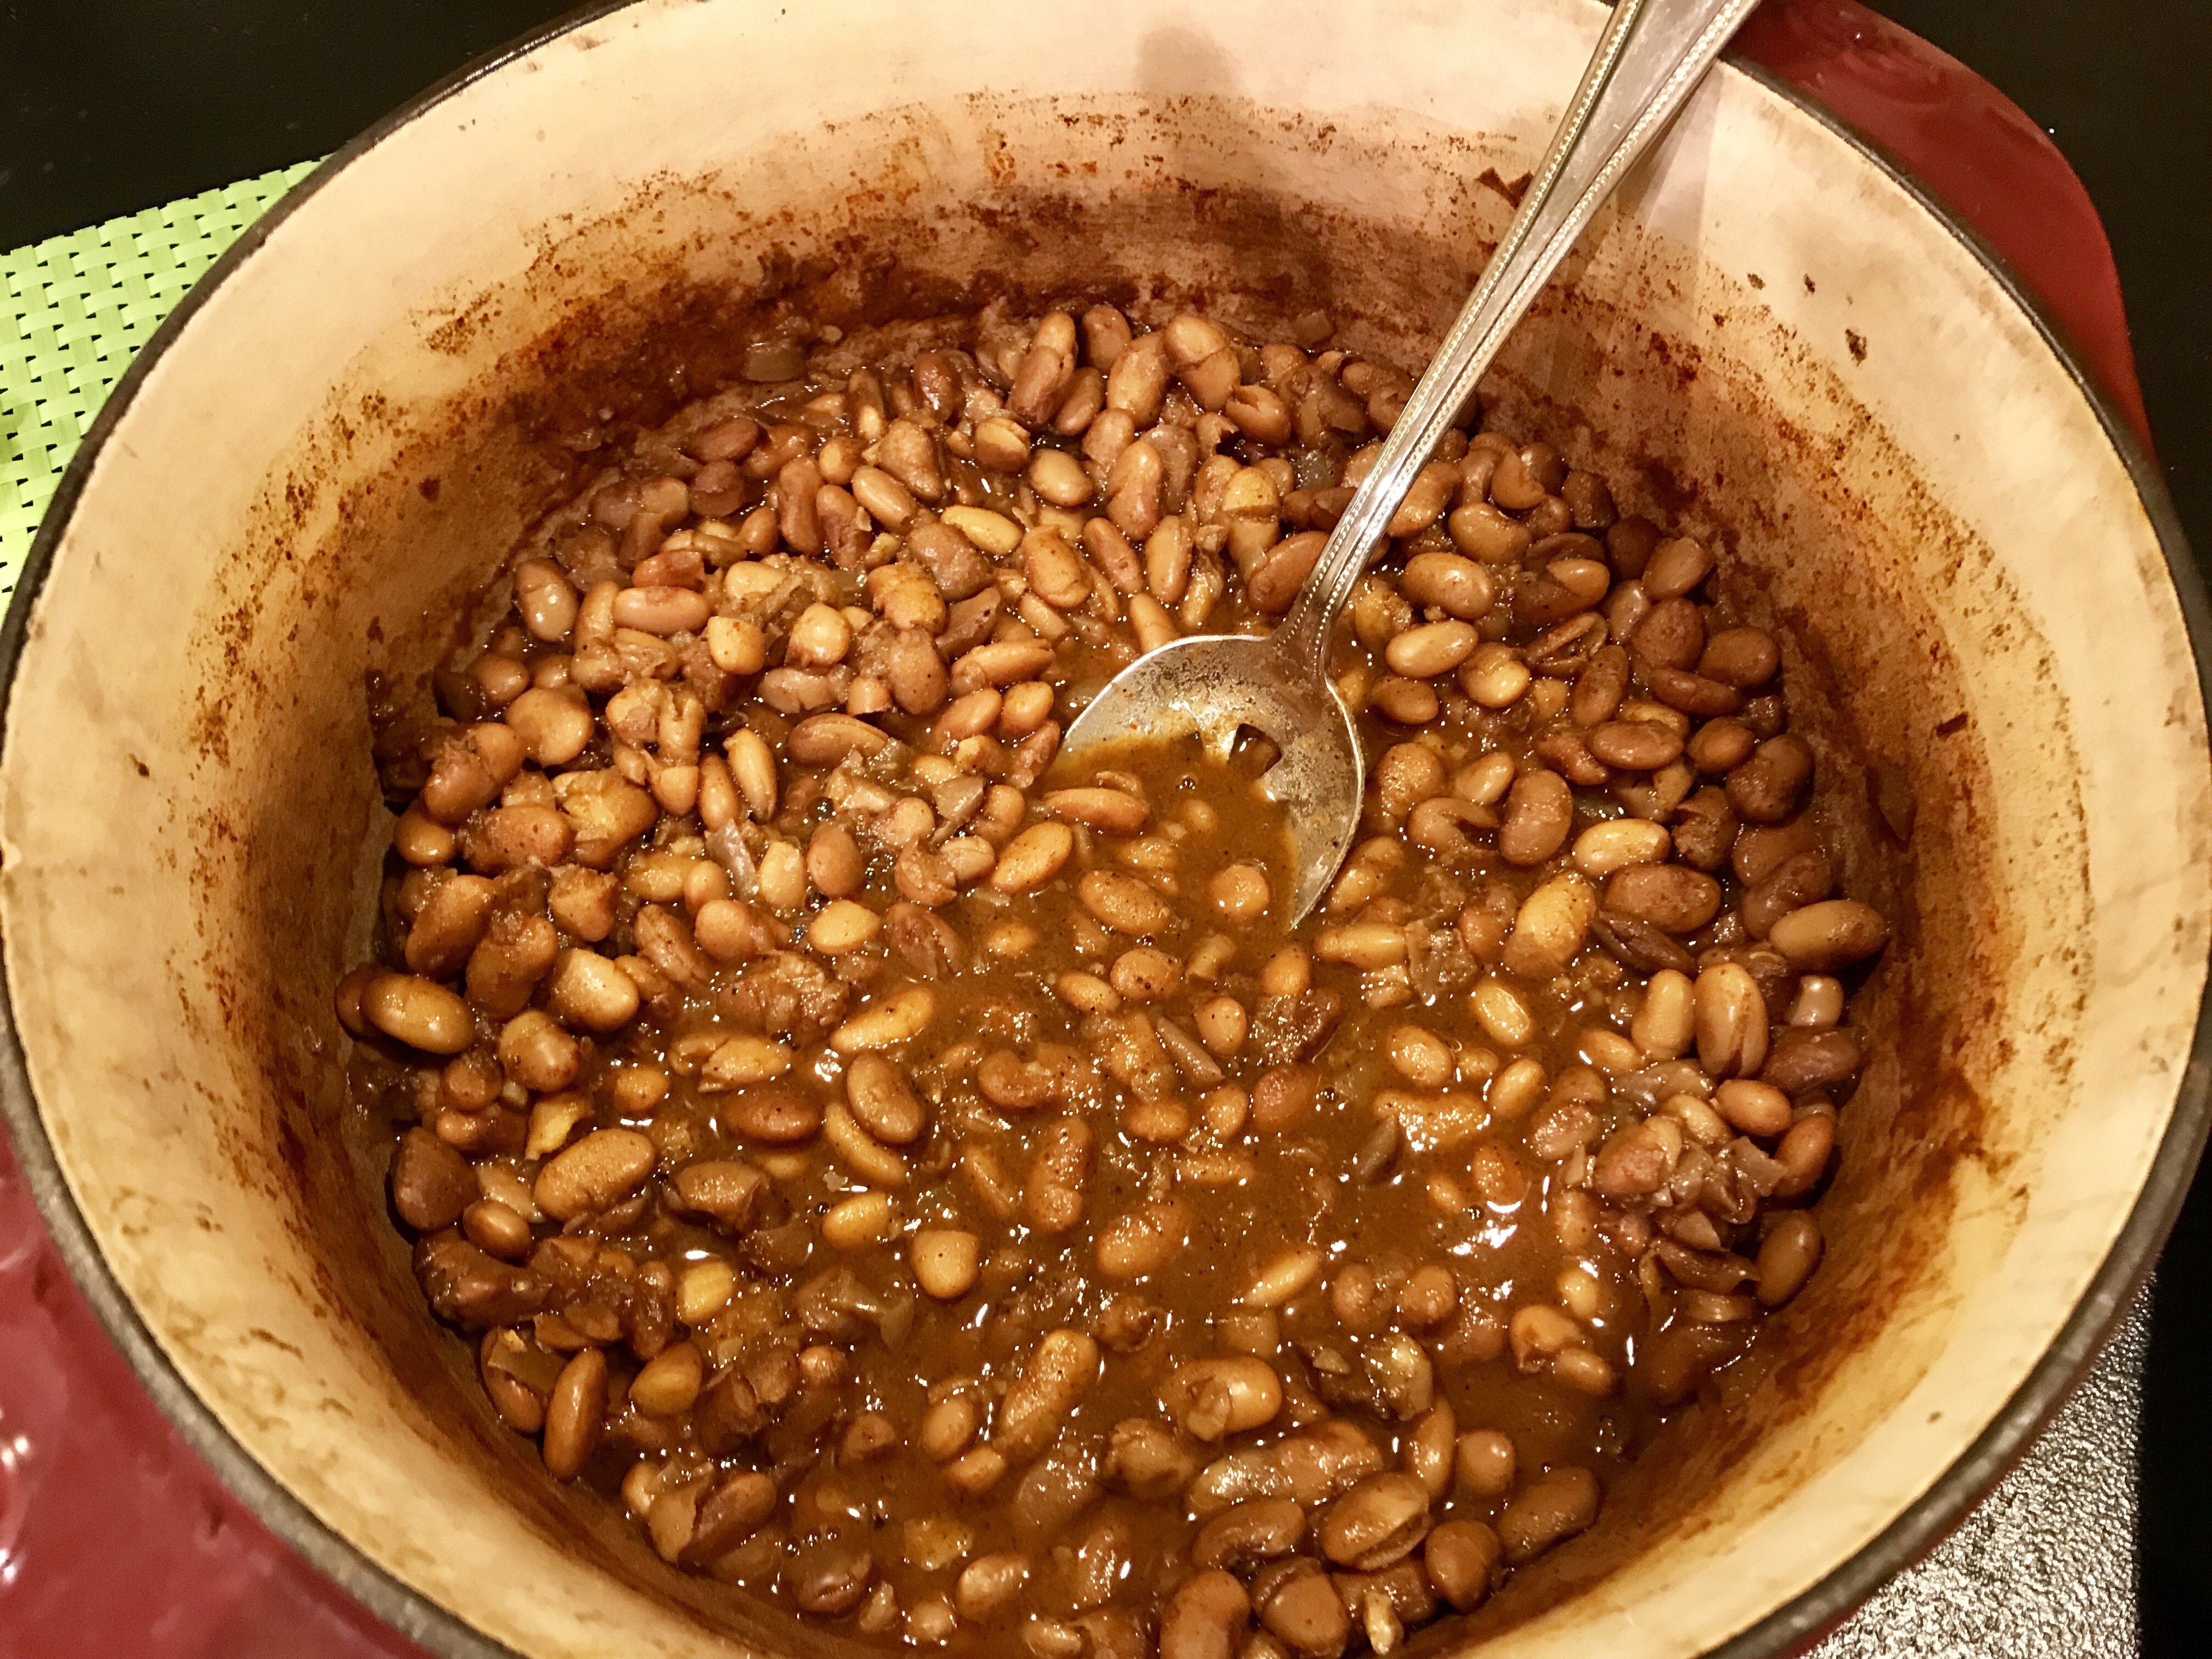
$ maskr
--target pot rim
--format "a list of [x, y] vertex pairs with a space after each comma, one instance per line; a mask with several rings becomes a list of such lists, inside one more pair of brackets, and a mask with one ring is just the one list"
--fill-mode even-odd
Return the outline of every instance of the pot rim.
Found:
[[[2086, 1376], [2150, 1272], [2184, 1204], [2212, 1126], [2212, 978], [2209, 978], [2172, 1115], [2132, 1210], [2056, 1339], [1970, 1447], [1875, 1537], [1820, 1580], [1711, 1651], [1706, 1659], [1765, 1659], [1795, 1651], [1841, 1622], [1891, 1576], [1926, 1553], [2004, 1475]], [[77, 1287], [163, 1414], [228, 1488], [274, 1534], [380, 1620], [444, 1659], [523, 1659], [521, 1656], [395, 1577], [313, 1513], [238, 1442], [179, 1372], [111, 1270], [67, 1184], [30, 1085], [4, 960], [0, 960], [0, 1108], [32, 1195]], [[208, 299], [300, 207], [360, 157], [472, 84], [557, 39], [626, 9], [634, 0], [596, 0], [480, 57], [372, 124], [290, 189], [210, 266], [138, 351], [83, 436], [40, 520], [0, 630], [0, 730], [3, 730], [33, 610], [77, 500], [106, 444], [158, 360]], [[2212, 603], [2157, 464], [2110, 393], [2036, 294], [1978, 231], [1885, 149], [1795, 84], [1734, 51], [1723, 61], [1851, 148], [1965, 246], [2028, 320], [2085, 398], [2129, 476], [2160, 548], [2196, 665], [2200, 699], [2212, 709]]]

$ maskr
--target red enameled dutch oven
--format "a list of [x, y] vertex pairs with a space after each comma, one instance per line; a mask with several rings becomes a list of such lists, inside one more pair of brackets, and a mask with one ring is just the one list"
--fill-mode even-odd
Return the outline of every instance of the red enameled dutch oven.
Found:
[[[6, 624], [0, 885], [9, 1021], [0, 1082], [25, 1175], [71, 1275], [161, 1410], [258, 1520], [392, 1627], [445, 1656], [813, 1653], [825, 1638], [663, 1565], [618, 1518], [570, 1507], [481, 1400], [459, 1345], [435, 1339], [382, 1202], [379, 1160], [345, 1106], [331, 986], [365, 942], [385, 817], [370, 764], [365, 678], [425, 672], [449, 614], [569, 474], [547, 434], [582, 410], [641, 415], [711, 367], [767, 285], [797, 283], [823, 321], [968, 295], [1190, 294], [1255, 331], [1324, 305], [1350, 346], [1419, 363], [1505, 220], [1502, 191], [1538, 153], [1602, 19], [1595, 0], [1398, 0], [1353, 11], [1318, 0], [1125, 1], [1115, 8], [648, 0], [580, 15], [442, 85], [337, 155], [245, 237], [167, 322], [112, 398], [58, 492]], [[2145, 444], [2108, 256], [2081, 189], [2026, 118], [1963, 70], [1842, 0], [1795, 0], [1765, 12], [1555, 285], [1486, 392], [1506, 427], [1544, 433], [1645, 509], [1727, 544], [1747, 605], [1779, 626], [1855, 890], [1882, 894], [1898, 927], [1864, 1008], [1876, 1055], [1845, 1113], [1823, 1268], [1718, 1399], [1686, 1411], [1669, 1448], [1612, 1492], [1600, 1523], [1431, 1642], [1503, 1656], [1771, 1655], [1807, 1641], [1928, 1544], [1999, 1474], [2088, 1364], [2179, 1207], [2206, 1129], [2205, 985], [2212, 901], [2203, 596]], [[248, 1651], [254, 1621], [297, 1618], [361, 1653], [404, 1646], [293, 1566], [188, 1464], [156, 1487], [205, 1506], [84, 1565], [127, 1458], [87, 1425], [173, 1460], [70, 1303], [12, 1187], [0, 1190], [0, 1322], [34, 1357], [1, 1370], [0, 1540], [63, 1588], [27, 1601], [32, 1647]]]

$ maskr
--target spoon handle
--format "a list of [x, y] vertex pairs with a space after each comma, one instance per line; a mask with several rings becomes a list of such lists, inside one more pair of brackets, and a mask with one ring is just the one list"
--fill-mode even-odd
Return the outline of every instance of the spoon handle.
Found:
[[1325, 677], [1328, 647], [1338, 617], [1411, 483], [1468, 402], [1499, 348], [1620, 179], [1685, 102], [1757, 0], [1619, 0], [1548, 149], [1480, 279], [1392, 427], [1373, 467], [1348, 504], [1275, 637], [1297, 671], [1317, 680]]

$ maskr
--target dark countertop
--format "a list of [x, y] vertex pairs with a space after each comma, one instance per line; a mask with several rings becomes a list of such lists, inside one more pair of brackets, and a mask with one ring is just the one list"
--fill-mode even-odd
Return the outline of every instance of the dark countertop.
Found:
[[[545, 0], [8, 0], [0, 6], [0, 249], [16, 246], [329, 151], [395, 105], [481, 52], [570, 8]], [[2212, 1301], [2212, 1178], [2200, 1178], [2152, 1287], [2092, 1376], [2015, 1473], [1925, 1561], [1893, 1582], [1818, 1650], [1820, 1659], [1888, 1659], [1892, 1656], [2197, 1655], [2212, 1647], [2212, 1441], [2203, 1403], [2212, 1397], [2212, 1346], [2200, 1321]], [[2152, 433], [2199, 559], [2212, 545], [2212, 217], [2203, 206], [2212, 169], [2212, 104], [2203, 82], [2212, 61], [2212, 7], [2201, 0], [1874, 0], [1879, 9], [1989, 77], [2051, 132], [2102, 213], [2119, 268]]]

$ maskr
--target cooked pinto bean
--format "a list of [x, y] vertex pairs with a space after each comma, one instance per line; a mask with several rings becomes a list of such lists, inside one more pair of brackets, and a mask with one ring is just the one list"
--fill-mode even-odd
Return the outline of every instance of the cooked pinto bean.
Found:
[[1870, 906], [1852, 900], [1824, 900], [1791, 911], [1773, 922], [1768, 938], [1796, 969], [1824, 974], [1861, 960], [1881, 950], [1887, 937], [1887, 925]]
[[1784, 733], [1760, 744], [1752, 757], [1728, 774], [1726, 786], [1729, 802], [1741, 817], [1755, 823], [1777, 824], [1793, 816], [1802, 805], [1811, 785], [1814, 764], [1809, 747], [1793, 734]]
[[1597, 1480], [1589, 1470], [1568, 1465], [1549, 1471], [1508, 1503], [1498, 1518], [1497, 1529], [1507, 1561], [1516, 1565], [1527, 1561], [1562, 1540], [1586, 1529], [1595, 1521], [1600, 1503]]
[[1564, 778], [1548, 770], [1532, 769], [1517, 775], [1508, 793], [1498, 838], [1499, 854], [1513, 865], [1529, 866], [1543, 863], [1560, 849], [1573, 825], [1572, 791]]
[[512, 610], [434, 682], [464, 722], [410, 709], [381, 748], [400, 816], [378, 920], [380, 952], [336, 987], [370, 1112], [392, 1128], [390, 1194], [431, 1310], [475, 1334], [486, 1394], [562, 1480], [604, 1469], [665, 1560], [730, 1580], [842, 1635], [1023, 1646], [1031, 1659], [1341, 1659], [1355, 1631], [1380, 1654], [1589, 1522], [1623, 1458], [1815, 1269], [1818, 1193], [1863, 1057], [1847, 993], [1889, 937], [1820, 837], [1813, 750], [1790, 727], [1782, 635], [1745, 622], [1747, 595], [1719, 546], [1620, 513], [1603, 480], [1540, 441], [1448, 433], [1389, 527], [1396, 543], [1360, 580], [1333, 668], [1372, 763], [1361, 836], [1316, 919], [1293, 927], [1277, 901], [1285, 851], [1260, 741], [1222, 758], [1155, 745], [1061, 763], [1061, 725], [1129, 657], [1190, 631], [1255, 631], [1288, 608], [1411, 388], [1394, 366], [1328, 349], [1329, 317], [1257, 345], [1195, 312], [1145, 330], [1105, 305], [1018, 319], [1002, 304], [900, 362], [866, 367], [802, 322], [745, 352], [754, 375], [595, 461], [611, 468], [515, 556]]

